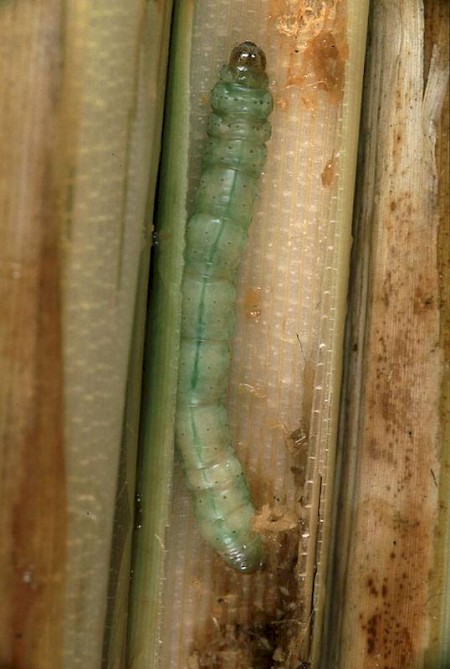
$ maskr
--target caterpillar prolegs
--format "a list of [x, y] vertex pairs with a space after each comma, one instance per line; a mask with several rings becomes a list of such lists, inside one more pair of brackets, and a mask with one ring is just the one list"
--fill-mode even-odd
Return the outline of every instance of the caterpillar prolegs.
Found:
[[232, 50], [229, 63], [222, 68], [219, 81], [211, 92], [211, 112], [208, 124], [209, 142], [204, 155], [201, 179], [195, 201], [195, 212], [187, 223], [184, 273], [182, 291], [182, 317], [176, 427], [176, 441], [189, 487], [193, 493], [194, 510], [203, 536], [229, 565], [243, 573], [252, 572], [262, 566], [263, 552], [261, 540], [252, 530], [252, 519], [255, 513], [241, 466], [233, 450], [224, 401], [227, 389], [231, 339], [234, 331], [235, 287], [238, 267], [246, 241], [259, 180], [266, 157], [265, 143], [271, 135], [271, 125], [267, 120], [273, 105], [265, 70], [266, 60], [263, 51], [251, 42], [244, 42]]

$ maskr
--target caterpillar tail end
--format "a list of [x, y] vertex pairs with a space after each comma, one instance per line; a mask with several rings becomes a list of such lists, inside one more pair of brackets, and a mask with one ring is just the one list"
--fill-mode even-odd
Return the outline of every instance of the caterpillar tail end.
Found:
[[[194, 509], [202, 536], [227, 564], [241, 574], [250, 574], [264, 567], [264, 552], [263, 543], [260, 535], [253, 530], [253, 522], [255, 510], [249, 499], [247, 487], [240, 476], [239, 481], [241, 485], [229, 488], [218, 497], [212, 498], [209, 492], [197, 493], [194, 498]], [[211, 518], [211, 509], [215, 517]]]
[[229, 564], [241, 574], [253, 574], [257, 571], [264, 568], [264, 552], [261, 541], [257, 536], [254, 541], [254, 545], [250, 547], [235, 557], [231, 557], [225, 558]]
[[262, 541], [258, 535], [253, 535], [248, 542], [240, 546], [239, 550], [232, 551], [225, 554], [222, 553], [221, 556], [228, 564], [241, 574], [250, 574], [256, 572], [264, 567], [264, 551]]

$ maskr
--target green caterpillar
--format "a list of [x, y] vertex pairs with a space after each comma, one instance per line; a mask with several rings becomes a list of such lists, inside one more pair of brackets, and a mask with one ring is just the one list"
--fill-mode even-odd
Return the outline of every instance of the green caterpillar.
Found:
[[176, 427], [176, 441], [189, 487], [192, 491], [195, 513], [203, 536], [229, 565], [242, 573], [250, 573], [263, 565], [262, 539], [252, 531], [252, 520], [255, 512], [241, 466], [233, 450], [224, 401], [227, 389], [231, 339], [234, 331], [235, 287], [238, 267], [246, 241], [259, 180], [266, 157], [265, 143], [271, 136], [271, 126], [267, 119], [272, 110], [273, 103], [265, 71], [266, 61], [263, 51], [252, 42], [244, 42], [232, 50], [229, 63], [222, 68], [219, 81], [212, 90], [208, 132], [210, 139], [203, 158], [203, 170], [195, 201], [195, 212], [188, 222], [186, 232], [185, 263], [182, 291], [182, 320]]

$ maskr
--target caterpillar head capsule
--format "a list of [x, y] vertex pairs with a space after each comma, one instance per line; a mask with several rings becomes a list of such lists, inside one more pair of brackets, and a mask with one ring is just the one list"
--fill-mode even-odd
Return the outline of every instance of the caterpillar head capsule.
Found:
[[262, 49], [254, 43], [250, 41], [245, 41], [235, 47], [231, 53], [229, 63], [223, 68], [221, 77], [223, 81], [234, 82], [249, 88], [267, 88], [268, 82], [266, 71], [266, 57]]
[[262, 72], [264, 72], [266, 68], [266, 58], [263, 50], [254, 43], [250, 41], [245, 41], [235, 47], [232, 51], [230, 57], [230, 66], [233, 68], [250, 68]]

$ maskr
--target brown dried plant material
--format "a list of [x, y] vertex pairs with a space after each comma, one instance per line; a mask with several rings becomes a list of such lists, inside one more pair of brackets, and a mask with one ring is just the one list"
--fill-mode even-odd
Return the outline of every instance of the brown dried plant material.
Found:
[[428, 70], [424, 66], [424, 27], [422, 2], [398, 2], [374, 4], [371, 47], [367, 65], [366, 108], [362, 129], [366, 144], [360, 179], [355, 257], [356, 261], [351, 308], [349, 393], [345, 436], [342, 442], [344, 469], [336, 549], [338, 565], [334, 608], [341, 611], [342, 634], [336, 636], [340, 621], [333, 619], [333, 667], [363, 666], [369, 669], [419, 669], [426, 665], [425, 654], [432, 640], [430, 606], [437, 594], [430, 576], [437, 567], [436, 539], [440, 513], [441, 443], [440, 411], [443, 353], [440, 343], [440, 287], [438, 249], [439, 210], [437, 206], [438, 186], [434, 152], [436, 132], [448, 81], [448, 60], [435, 45]]
[[0, 667], [62, 667], [64, 636], [64, 596], [67, 549], [67, 471], [64, 448], [63, 365], [60, 234], [62, 178], [55, 165], [58, 150], [55, 132], [59, 119], [61, 53], [59, 49], [62, 40], [60, 3], [55, 0], [45, 3], [0, 3], [0, 37], [2, 52], [0, 74], [0, 140], [2, 157], [0, 163], [0, 466], [2, 472], [0, 490]]
[[298, 42], [291, 54], [287, 77], [287, 87], [299, 87], [302, 91], [302, 102], [310, 110], [317, 108], [324, 93], [330, 104], [339, 104], [343, 97], [345, 78], [345, 69], [349, 54], [347, 39], [347, 4], [341, 0], [334, 0], [328, 3], [302, 1], [294, 4], [287, 2], [273, 4], [271, 18], [278, 32], [283, 35]]

